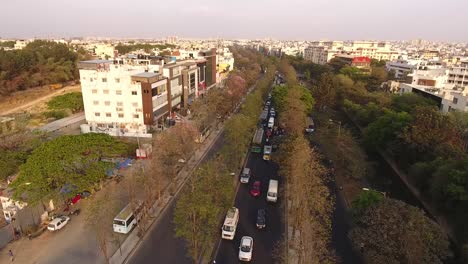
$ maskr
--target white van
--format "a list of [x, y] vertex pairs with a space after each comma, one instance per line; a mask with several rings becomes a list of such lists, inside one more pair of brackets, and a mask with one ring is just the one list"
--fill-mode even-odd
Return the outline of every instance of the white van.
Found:
[[276, 180], [270, 180], [269, 183], [267, 195], [266, 200], [267, 198], [267, 202], [277, 202], [278, 190], [278, 181]]
[[268, 128], [273, 128], [274, 124], [274, 117], [270, 117], [268, 123]]
[[240, 177], [240, 182], [243, 183], [248, 183], [251, 175], [250, 170], [250, 168], [245, 167], [242, 172], [241, 176]]

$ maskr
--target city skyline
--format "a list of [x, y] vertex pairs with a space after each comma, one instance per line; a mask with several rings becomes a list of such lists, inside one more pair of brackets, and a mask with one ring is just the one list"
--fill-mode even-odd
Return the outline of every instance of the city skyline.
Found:
[[[260, 0], [250, 4], [244, 0], [234, 2], [207, 0], [185, 3], [181, 0], [166, 2], [137, 0], [129, 4], [116, 1], [103, 0], [98, 2], [88, 0], [67, 3], [56, 0], [45, 0], [40, 3], [31, 1], [11, 1], [3, 4], [4, 13], [0, 18], [0, 24], [8, 25], [0, 28], [0, 38], [84, 37], [88, 36], [122, 38], [160, 38], [171, 35], [176, 35], [183, 38], [211, 38], [256, 39], [266, 38], [299, 40], [330, 39], [344, 40], [358, 39], [400, 40], [421, 39], [457, 42], [468, 41], [468, 35], [459, 33], [458, 26], [468, 24], [468, 17], [453, 15], [453, 6], [458, 10], [468, 10], [468, 3], [455, 0], [447, 0], [443, 6], [429, 5], [426, 1], [418, 0], [409, 2], [401, 0], [383, 3], [367, 0], [363, 0], [358, 3], [341, 0], [332, 3], [322, 0], [311, 2], [293, 0], [285, 2]], [[17, 11], [22, 10], [19, 16]]]

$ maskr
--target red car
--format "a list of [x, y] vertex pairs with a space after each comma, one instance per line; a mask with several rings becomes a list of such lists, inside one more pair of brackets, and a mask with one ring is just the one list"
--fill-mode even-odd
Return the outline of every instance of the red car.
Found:
[[261, 182], [259, 181], [255, 181], [252, 186], [251, 191], [250, 189], [250, 194], [255, 197], [259, 196], [261, 192], [260, 190], [261, 186]]

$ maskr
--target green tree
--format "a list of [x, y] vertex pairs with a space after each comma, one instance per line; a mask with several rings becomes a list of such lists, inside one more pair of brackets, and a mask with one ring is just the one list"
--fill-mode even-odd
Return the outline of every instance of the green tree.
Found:
[[411, 116], [405, 112], [399, 112], [399, 113], [389, 110], [382, 116], [381, 116], [376, 120], [368, 125], [368, 126], [365, 130], [364, 136], [366, 141], [370, 144], [379, 147], [385, 147], [389, 144], [398, 139], [398, 135], [409, 125], [412, 120]]
[[[219, 162], [210, 161], [197, 170], [194, 176], [190, 177], [185, 188], [176, 204], [176, 208], [174, 214], [174, 219], [176, 236], [182, 238], [187, 242], [190, 255], [194, 262], [198, 262], [203, 248], [206, 247], [216, 233], [219, 221], [225, 212], [232, 196], [233, 192], [227, 172]], [[215, 190], [214, 188], [221, 188]]]
[[449, 147], [452, 153], [462, 148], [462, 142], [454, 124], [450, 117], [441, 113], [434, 108], [418, 107], [414, 111], [414, 118], [412, 123], [404, 129], [401, 135], [403, 141], [419, 151], [426, 152], [433, 151], [436, 147], [439, 151], [445, 146]]
[[24, 200], [29, 203], [37, 203], [42, 199], [48, 197], [57, 197], [64, 186], [71, 186], [77, 192], [89, 189], [92, 185], [97, 183], [104, 177], [107, 169], [113, 167], [115, 164], [99, 161], [103, 157], [117, 157], [125, 155], [128, 152], [127, 145], [114, 139], [113, 137], [103, 134], [96, 134], [92, 133], [75, 136], [61, 136], [43, 144], [34, 150], [28, 158], [25, 164], [20, 167], [20, 172], [18, 177], [12, 184], [14, 191], [14, 197], [19, 200]]
[[81, 92], [71, 92], [73, 93], [69, 93], [62, 95], [57, 96], [51, 99], [47, 104], [49, 109], [54, 110], [58, 110], [69, 109], [72, 113], [76, 113], [84, 110], [83, 100]]
[[352, 209], [354, 214], [356, 215], [360, 215], [368, 209], [369, 207], [377, 205], [379, 203], [385, 198], [382, 193], [373, 190], [370, 190], [366, 191], [362, 191], [357, 198], [353, 201], [352, 202]]
[[355, 247], [362, 252], [366, 263], [438, 263], [442, 264], [452, 256], [449, 246], [448, 238], [437, 224], [427, 217], [422, 210], [404, 203], [400, 201], [391, 199], [386, 199], [367, 208], [357, 220], [349, 235]]
[[412, 93], [405, 93], [401, 95], [392, 95], [391, 108], [394, 110], [398, 112], [404, 112], [411, 113], [417, 106], [426, 107], [436, 107], [436, 102], [430, 99], [423, 97], [423, 96]]
[[333, 75], [329, 73], [325, 73], [321, 75], [317, 85], [313, 87], [312, 92], [313, 95], [316, 100], [316, 107], [321, 111], [325, 110], [328, 107], [332, 107], [336, 104], [337, 96], [336, 85], [334, 81]]

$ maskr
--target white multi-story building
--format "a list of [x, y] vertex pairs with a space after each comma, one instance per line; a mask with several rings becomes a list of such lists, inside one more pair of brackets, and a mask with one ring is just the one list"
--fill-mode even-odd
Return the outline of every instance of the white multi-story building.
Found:
[[389, 44], [385, 42], [369, 41], [353, 41], [351, 46], [344, 46], [345, 51], [351, 55], [357, 56], [368, 57], [372, 59], [391, 61], [397, 60], [399, 56], [398, 51], [392, 50]]
[[304, 59], [312, 62], [318, 64], [325, 64], [329, 62], [336, 54], [340, 54], [343, 50], [343, 41], [316, 41], [312, 43], [312, 45], [304, 50]]
[[427, 68], [426, 66], [420, 66], [410, 75], [413, 81], [409, 84], [403, 83], [400, 84], [400, 92], [403, 93], [411, 92], [420, 94], [431, 98], [438, 101], [441, 111], [446, 112], [455, 111], [455, 110], [467, 112], [468, 110], [468, 67], [458, 67], [444, 68], [440, 66], [435, 66], [431, 68]]
[[80, 78], [87, 124], [81, 126], [82, 132], [86, 133], [91, 132], [105, 133], [116, 136], [128, 136], [151, 137], [151, 128], [155, 123], [162, 124], [166, 115], [172, 115], [174, 110], [187, 105], [198, 95], [198, 69], [196, 61], [190, 61], [164, 64], [163, 60], [157, 62], [148, 57], [134, 60], [99, 60], [83, 61], [78, 64], [80, 71]]

